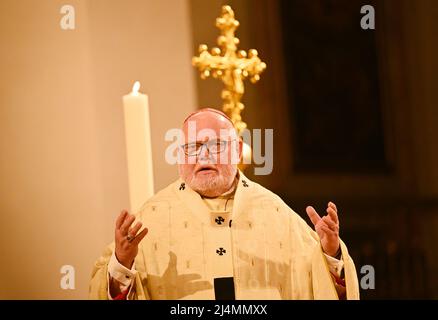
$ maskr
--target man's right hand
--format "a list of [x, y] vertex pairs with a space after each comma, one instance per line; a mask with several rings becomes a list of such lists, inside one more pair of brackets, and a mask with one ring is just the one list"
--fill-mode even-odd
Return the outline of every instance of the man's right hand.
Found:
[[115, 254], [118, 261], [124, 266], [129, 269], [131, 269], [135, 258], [138, 252], [138, 246], [139, 242], [143, 239], [148, 232], [147, 228], [138, 233], [142, 226], [142, 222], [138, 222], [134, 227], [130, 227], [135, 220], [135, 216], [130, 214], [124, 209], [119, 216], [116, 221], [115, 236]]

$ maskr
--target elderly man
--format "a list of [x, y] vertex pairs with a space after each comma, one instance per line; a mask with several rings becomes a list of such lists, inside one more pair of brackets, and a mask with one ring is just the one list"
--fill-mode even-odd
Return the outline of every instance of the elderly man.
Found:
[[[115, 229], [115, 242], [108, 246], [94, 267], [90, 288], [90, 298], [97, 299], [336, 299], [340, 298], [355, 299], [359, 297], [356, 270], [345, 245], [339, 238], [339, 225], [337, 208], [333, 202], [328, 203], [326, 215], [322, 217], [310, 206], [306, 210], [315, 228], [315, 232], [275, 194], [248, 179], [238, 170], [232, 154], [241, 157], [242, 141], [236, 137], [232, 122], [226, 115], [214, 109], [202, 109], [188, 116], [183, 125], [185, 143], [181, 146], [179, 168], [180, 179], [159, 192], [147, 201], [139, 212], [133, 216], [124, 210], [117, 219]], [[190, 134], [190, 124], [196, 125], [196, 135]]]

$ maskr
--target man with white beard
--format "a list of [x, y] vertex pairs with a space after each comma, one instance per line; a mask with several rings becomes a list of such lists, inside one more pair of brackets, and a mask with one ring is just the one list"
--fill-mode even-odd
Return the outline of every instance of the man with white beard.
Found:
[[[206, 108], [189, 115], [183, 123], [185, 142], [180, 148], [179, 179], [149, 199], [134, 216], [124, 210], [117, 219], [115, 229], [115, 241], [107, 247], [94, 266], [90, 287], [90, 299], [101, 299], [295, 299], [359, 299], [359, 291], [355, 267], [345, 245], [339, 238], [338, 210], [333, 202], [327, 204], [327, 215], [322, 217], [310, 206], [305, 209], [316, 230], [311, 229], [302, 218], [286, 205], [278, 196], [247, 178], [238, 170], [236, 158], [240, 160], [242, 152], [242, 141], [237, 135], [230, 119], [218, 110]], [[191, 130], [191, 125], [195, 125], [195, 135]]]

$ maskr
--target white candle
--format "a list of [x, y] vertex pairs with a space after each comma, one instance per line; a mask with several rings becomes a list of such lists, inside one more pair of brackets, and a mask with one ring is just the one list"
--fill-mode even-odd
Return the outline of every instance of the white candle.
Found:
[[123, 97], [125, 126], [125, 131], [127, 154], [128, 170], [129, 188], [131, 213], [137, 212], [149, 197], [154, 194], [151, 137], [148, 100], [148, 96], [138, 92], [140, 87], [139, 81], [135, 82], [131, 93]]

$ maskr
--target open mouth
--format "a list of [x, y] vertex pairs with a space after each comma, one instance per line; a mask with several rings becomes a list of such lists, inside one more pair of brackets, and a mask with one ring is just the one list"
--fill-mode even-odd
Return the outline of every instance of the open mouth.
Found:
[[203, 174], [215, 172], [217, 171], [214, 167], [210, 166], [206, 166], [199, 168], [197, 171], [197, 173], [201, 173]]

